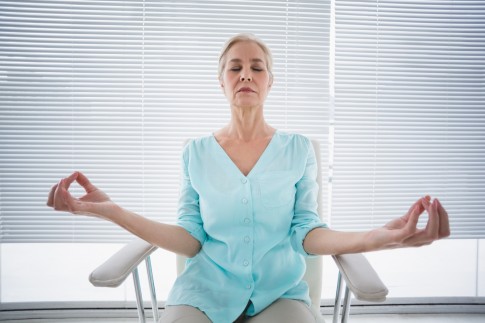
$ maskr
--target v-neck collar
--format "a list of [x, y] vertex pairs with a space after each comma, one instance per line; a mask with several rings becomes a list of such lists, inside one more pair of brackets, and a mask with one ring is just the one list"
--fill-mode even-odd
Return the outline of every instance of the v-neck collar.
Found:
[[222, 157], [226, 162], [228, 164], [240, 175], [245, 177], [249, 177], [256, 172], [258, 168], [262, 167], [270, 154], [271, 156], [270, 152], [274, 144], [276, 136], [278, 135], [278, 130], [275, 130], [269, 142], [262, 153], [259, 157], [257, 161], [246, 176], [244, 174], [230, 157], [217, 140], [213, 134], [211, 134], [212, 139], [214, 143]]

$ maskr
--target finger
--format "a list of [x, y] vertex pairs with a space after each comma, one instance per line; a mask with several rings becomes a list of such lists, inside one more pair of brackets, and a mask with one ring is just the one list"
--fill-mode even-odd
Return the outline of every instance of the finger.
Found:
[[424, 197], [420, 199], [416, 202], [419, 214], [421, 215], [425, 210], [425, 206], [424, 208], [423, 203], [422, 201], [427, 199], [427, 197]]
[[440, 223], [439, 232], [439, 238], [449, 237], [450, 233], [449, 217], [448, 214], [438, 199], [434, 200], [437, 202], [438, 207], [438, 211]]
[[429, 214], [428, 222], [425, 229], [429, 238], [432, 240], [436, 240], [437, 239], [439, 235], [440, 219], [438, 212], [438, 204], [436, 200], [434, 200], [431, 204], [428, 210], [428, 216]]
[[78, 176], [78, 172], [74, 172], [64, 180], [65, 187], [63, 187], [67, 190], [68, 190], [70, 186], [74, 181], [77, 177]]
[[411, 213], [414, 209], [416, 206], [417, 205], [421, 204], [421, 199], [423, 198], [418, 199], [415, 203], [414, 201], [413, 205], [409, 208], [408, 213]]
[[417, 206], [418, 208], [417, 213], [418, 211], [420, 215], [424, 210], [424, 209], [422, 206], [422, 198], [418, 200], [409, 208], [409, 209], [407, 213], [402, 217], [400, 218], [406, 221], [408, 221], [410, 217], [412, 212], [414, 211]]
[[418, 225], [419, 218], [425, 210], [429, 212], [428, 210], [430, 206], [429, 200], [429, 196], [425, 196], [419, 200], [417, 204], [414, 209], [410, 210], [409, 219], [406, 225], [407, 235], [403, 242], [403, 246], [418, 246], [425, 245], [430, 243], [426, 229], [420, 229], [417, 227]]
[[77, 175], [78, 174], [74, 173], [69, 176], [61, 180], [58, 185], [58, 193], [62, 199], [65, 199], [65, 192], [63, 191], [68, 191], [69, 188], [71, 184], [74, 180]]
[[424, 210], [423, 207], [417, 204], [414, 208], [410, 214], [408, 225], [410, 229], [411, 227], [413, 232], [417, 230], [416, 229], [418, 225], [419, 217]]
[[422, 201], [422, 205], [425, 211], [426, 210], [428, 213], [428, 215], [430, 211], [429, 210], [431, 204], [429, 200], [430, 199], [425, 198], [420, 201]]
[[421, 201], [421, 206], [422, 210], [427, 210], [429, 217], [427, 225], [425, 229], [418, 229], [404, 241], [404, 245], [409, 246], [413, 246], [417, 247], [431, 244], [437, 237], [437, 230], [439, 227], [439, 218], [437, 208], [438, 205], [437, 202], [430, 203], [430, 199], [429, 196], [425, 196]]
[[63, 184], [64, 179], [61, 179], [57, 185], [57, 187], [54, 194], [53, 201], [53, 205], [55, 210], [65, 210], [65, 205], [63, 196], [62, 192], [64, 184], [64, 182]]
[[58, 184], [55, 184], [51, 189], [48, 196], [47, 203], [46, 203], [48, 207], [53, 207], [54, 203], [54, 195], [57, 188]]
[[97, 187], [92, 184], [89, 180], [83, 173], [79, 172], [77, 172], [77, 174], [76, 181], [85, 189], [87, 193], [93, 192], [93, 191], [97, 190]]
[[77, 208], [79, 203], [77, 203], [76, 199], [72, 197], [72, 196], [69, 191], [62, 189], [61, 193], [66, 210], [72, 213], [75, 213], [76, 209]]
[[[53, 207], [54, 205], [54, 197], [59, 186], [60, 181], [59, 183], [55, 184], [51, 189], [48, 196], [47, 203], [48, 206]], [[68, 189], [70, 185], [73, 181], [76, 176], [77, 176], [76, 172], [67, 177], [67, 183], [66, 181], [67, 186], [66, 189]]]
[[408, 234], [408, 236], [413, 234], [416, 232], [417, 228], [417, 224], [420, 216], [423, 211], [424, 210], [417, 205], [415, 205], [415, 207], [409, 212], [409, 216], [408, 221], [406, 224], [406, 230]]

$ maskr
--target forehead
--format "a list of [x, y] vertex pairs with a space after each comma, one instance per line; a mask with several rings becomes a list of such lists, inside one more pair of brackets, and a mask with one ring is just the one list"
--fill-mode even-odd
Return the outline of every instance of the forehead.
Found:
[[257, 61], [265, 63], [266, 61], [265, 53], [257, 43], [250, 41], [243, 41], [234, 44], [227, 53], [227, 61]]

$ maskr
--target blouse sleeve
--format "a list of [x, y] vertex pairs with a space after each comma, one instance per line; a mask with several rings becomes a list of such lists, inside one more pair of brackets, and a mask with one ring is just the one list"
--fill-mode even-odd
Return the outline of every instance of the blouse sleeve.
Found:
[[192, 185], [188, 168], [190, 158], [189, 153], [191, 143], [188, 143], [184, 149], [182, 157], [182, 174], [180, 194], [178, 205], [178, 219], [177, 224], [182, 227], [203, 245], [207, 237], [207, 235], [203, 227], [203, 223], [200, 212], [199, 203], [199, 195]]
[[296, 184], [296, 191], [294, 211], [294, 216], [292, 221], [291, 236], [291, 242], [294, 249], [298, 252], [306, 256], [313, 256], [305, 251], [303, 245], [304, 240], [307, 234], [312, 230], [319, 227], [327, 228], [327, 225], [321, 221], [318, 212], [318, 197], [319, 189], [317, 181], [317, 175], [318, 167], [313, 146], [310, 140], [304, 136], [308, 150], [305, 169], [302, 177]]

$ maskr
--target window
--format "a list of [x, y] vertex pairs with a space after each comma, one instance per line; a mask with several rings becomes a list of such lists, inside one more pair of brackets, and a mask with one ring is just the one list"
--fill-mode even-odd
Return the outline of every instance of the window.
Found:
[[[160, 221], [173, 222], [176, 214], [181, 148], [187, 138], [206, 134], [224, 125], [229, 119], [229, 109], [217, 80], [217, 61], [220, 48], [229, 37], [240, 32], [252, 32], [266, 41], [273, 52], [275, 82], [265, 107], [268, 120], [279, 129], [298, 132], [320, 139], [325, 148], [328, 131], [327, 110], [329, 4], [321, 1], [252, 1], [241, 4], [230, 1], [95, 1], [83, 2], [61, 1], [2, 1], [0, 5], [0, 34], [2, 38], [0, 53], [0, 132], [0, 242], [118, 242], [130, 239], [129, 235], [111, 223], [87, 217], [65, 216], [45, 206], [47, 194], [52, 185], [75, 170], [83, 171], [95, 184], [107, 192], [113, 200], [126, 208]], [[73, 187], [73, 194], [81, 195], [79, 187]]]
[[337, 0], [335, 9], [335, 67], [334, 146], [332, 206], [332, 227], [348, 230], [371, 228], [405, 212], [416, 199], [427, 194], [439, 197], [451, 215], [452, 238], [483, 238], [485, 230], [485, 201], [483, 197], [485, 173], [485, 114], [484, 61], [485, 3], [474, 1], [352, 1]]

